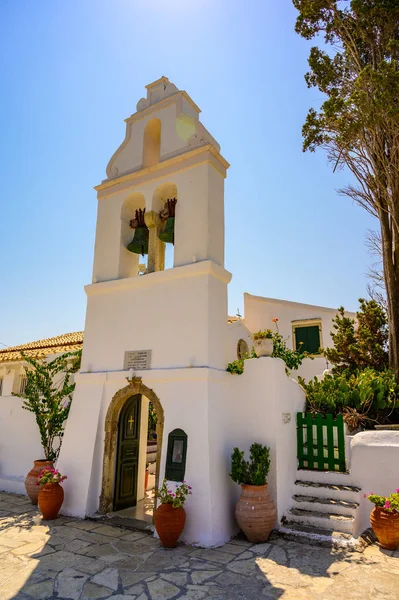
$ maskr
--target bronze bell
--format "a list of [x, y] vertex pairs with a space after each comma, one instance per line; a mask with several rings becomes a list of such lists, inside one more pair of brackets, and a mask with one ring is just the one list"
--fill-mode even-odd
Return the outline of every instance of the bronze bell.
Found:
[[174, 244], [174, 236], [175, 214], [175, 206], [177, 202], [176, 198], [167, 200], [164, 210], [160, 214], [161, 220], [164, 221], [166, 220], [166, 224], [163, 230], [158, 235], [159, 239], [166, 243], [170, 243]]
[[149, 239], [149, 230], [145, 223], [144, 217], [145, 213], [145, 209], [137, 209], [135, 215], [135, 219], [130, 221], [130, 226], [135, 230], [133, 238], [131, 242], [127, 247], [129, 251], [143, 256], [148, 253]]

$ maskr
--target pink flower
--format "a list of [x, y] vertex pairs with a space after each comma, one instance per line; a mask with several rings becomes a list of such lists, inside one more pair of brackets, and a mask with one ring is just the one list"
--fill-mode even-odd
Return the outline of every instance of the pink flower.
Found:
[[171, 494], [173, 498], [174, 497], [177, 495], [173, 493]]
[[367, 494], [365, 492], [363, 495], [363, 498], [367, 498]]
[[399, 493], [399, 488], [397, 488], [396, 491], [396, 493]]
[[385, 508], [389, 509], [391, 506], [391, 504], [389, 500], [388, 499], [385, 503]]

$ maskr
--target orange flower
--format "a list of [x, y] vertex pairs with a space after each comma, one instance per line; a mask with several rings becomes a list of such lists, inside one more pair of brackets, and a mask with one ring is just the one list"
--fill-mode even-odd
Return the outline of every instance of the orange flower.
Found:
[[277, 318], [273, 318], [272, 321], [273, 323], [277, 323], [279, 319]]

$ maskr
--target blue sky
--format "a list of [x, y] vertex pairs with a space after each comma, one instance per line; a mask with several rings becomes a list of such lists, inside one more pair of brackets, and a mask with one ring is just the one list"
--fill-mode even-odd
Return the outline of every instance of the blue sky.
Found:
[[0, 159], [2, 170], [0, 250], [1, 254], [0, 341], [10, 345], [84, 328], [85, 302], [83, 286], [91, 281], [97, 197], [92, 187], [105, 178], [105, 165], [124, 137], [124, 119], [134, 112], [137, 101], [145, 94], [144, 86], [163, 75], [189, 94], [202, 109], [201, 120], [221, 145], [224, 157], [231, 163], [225, 188], [226, 235], [226, 266], [234, 275], [228, 291], [230, 313], [243, 308], [243, 292], [356, 310], [357, 298], [365, 294], [367, 266], [373, 261], [364, 245], [365, 230], [375, 225], [366, 212], [335, 192], [350, 179], [346, 172], [333, 173], [323, 153], [302, 154], [301, 127], [310, 106], [318, 107], [323, 99], [318, 91], [307, 89], [304, 78], [310, 44], [294, 33], [295, 12], [289, 0], [216, 0], [26, 0], [0, 0], [1, 133]]

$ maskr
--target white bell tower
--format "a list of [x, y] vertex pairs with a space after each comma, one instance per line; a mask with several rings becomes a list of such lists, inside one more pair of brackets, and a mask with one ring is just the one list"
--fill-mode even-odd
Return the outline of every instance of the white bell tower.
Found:
[[[223, 487], [227, 474], [222, 454], [218, 446], [218, 423], [214, 416], [226, 413], [222, 399], [226, 391], [229, 336], [227, 318], [227, 287], [232, 275], [224, 269], [224, 179], [229, 165], [221, 155], [219, 145], [199, 121], [199, 108], [187, 94], [163, 77], [147, 86], [147, 96], [137, 103], [137, 112], [126, 119], [126, 137], [107, 165], [107, 178], [98, 187], [98, 211], [92, 283], [86, 286], [87, 308], [81, 371], [76, 377], [76, 386], [59, 461], [60, 469], [68, 473], [63, 511], [78, 517], [111, 510], [115, 506], [117, 434], [124, 403], [137, 393], [141, 399], [139, 456], [132, 451], [133, 471], [123, 479], [127, 486], [136, 484], [134, 495], [138, 502], [143, 498], [147, 446], [148, 402], [158, 408], [156, 477], [160, 483], [167, 473], [167, 447], [173, 431], [183, 432], [187, 443], [185, 477], [193, 487], [193, 495], [187, 503], [188, 518], [183, 537], [184, 541], [212, 545], [228, 539], [232, 532], [229, 511], [222, 521], [213, 507], [229, 502]], [[175, 207], [173, 268], [164, 269], [165, 242], [158, 237], [163, 231], [167, 200], [177, 200]], [[148, 251], [147, 273], [139, 275], [140, 255], [127, 249], [138, 233], [137, 222], [148, 240], [139, 247]], [[135, 362], [133, 378], [128, 363], [131, 356], [145, 356], [144, 362]]]
[[[107, 165], [107, 177], [96, 189], [98, 193], [98, 212], [92, 285], [86, 287], [88, 302], [83, 361], [83, 367], [96, 371], [121, 368], [124, 351], [132, 347], [151, 348], [153, 368], [196, 366], [225, 367], [223, 331], [227, 320], [227, 284], [231, 275], [224, 270], [224, 179], [229, 165], [221, 155], [219, 145], [199, 121], [200, 110], [186, 92], [178, 90], [165, 76], [146, 86], [148, 96], [137, 103], [137, 111], [126, 120], [126, 137]], [[163, 224], [159, 217], [167, 200], [177, 198], [173, 269], [164, 270], [165, 243], [157, 237]], [[145, 222], [149, 230], [148, 273], [139, 276], [140, 256], [126, 249], [136, 233], [130, 226], [137, 209], [145, 209]]]

